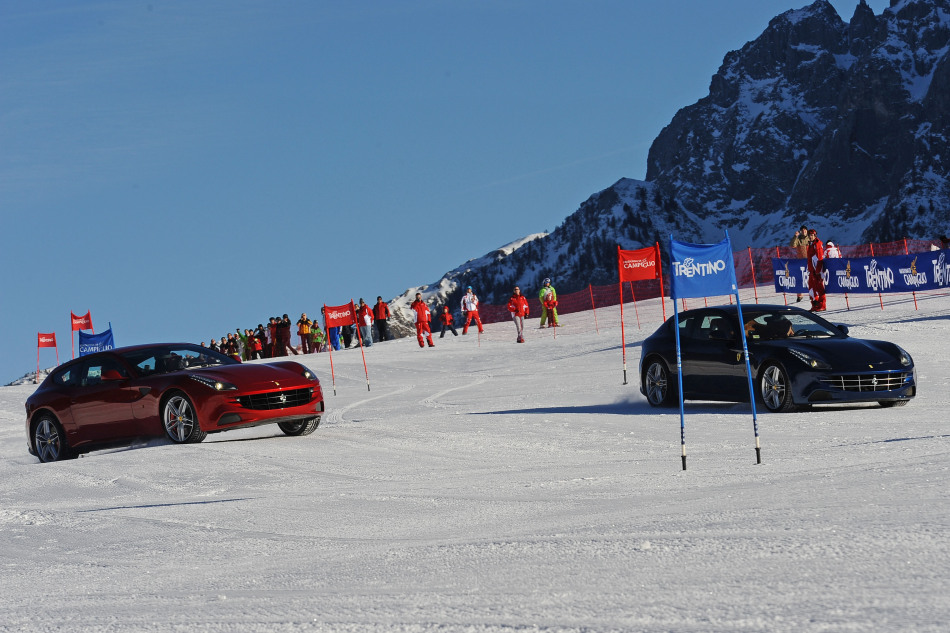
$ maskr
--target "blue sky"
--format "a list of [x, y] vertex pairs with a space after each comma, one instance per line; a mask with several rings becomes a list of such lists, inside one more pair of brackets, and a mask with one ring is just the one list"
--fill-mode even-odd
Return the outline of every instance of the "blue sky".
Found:
[[[36, 367], [36, 333], [56, 331], [61, 361], [70, 357], [69, 312], [91, 312], [97, 332], [112, 323], [118, 345], [170, 340], [198, 342], [284, 314], [319, 313], [319, 306], [382, 295], [386, 300], [521, 236], [554, 228], [589, 196], [624, 177], [643, 178], [649, 144], [679, 109], [703, 97], [725, 54], [759, 35], [775, 15], [809, 4], [802, 0], [577, 0], [286, 2], [101, 0], [0, 3], [0, 210], [2, 214], [0, 320], [8, 343], [0, 360], [0, 384]], [[831, 2], [847, 21], [858, 0]], [[53, 350], [42, 350], [41, 366], [55, 363]], [[868, 2], [878, 15], [889, 4], [886, 0]]]

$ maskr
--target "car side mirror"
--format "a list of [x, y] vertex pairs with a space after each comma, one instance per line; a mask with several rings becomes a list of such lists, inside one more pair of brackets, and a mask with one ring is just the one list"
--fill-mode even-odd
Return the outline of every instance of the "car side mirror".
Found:
[[114, 369], [107, 369], [102, 372], [101, 377], [101, 381], [115, 381], [122, 380], [123, 378], [122, 374], [118, 371]]
[[841, 324], [835, 324], [835, 327], [845, 335], [849, 335], [849, 329], [847, 325]]

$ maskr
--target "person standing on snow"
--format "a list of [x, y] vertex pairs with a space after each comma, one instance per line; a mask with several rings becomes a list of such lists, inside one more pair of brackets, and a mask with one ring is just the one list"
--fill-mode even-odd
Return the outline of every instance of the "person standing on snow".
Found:
[[522, 295], [519, 287], [515, 287], [507, 305], [507, 309], [511, 314], [516, 327], [518, 343], [524, 343], [524, 319], [529, 316], [529, 305], [526, 298]]
[[823, 245], [815, 229], [808, 229], [809, 244], [807, 254], [807, 262], [809, 275], [808, 284], [812, 307], [811, 312], [825, 311], [826, 307], [825, 287], [822, 279], [824, 251]]
[[548, 327], [556, 327], [559, 325], [557, 312], [556, 308], [557, 304], [557, 296], [555, 288], [551, 284], [550, 278], [545, 278], [541, 289], [539, 293], [539, 299], [542, 304], [540, 322], [540, 328], [545, 327], [545, 323], [549, 321], [550, 323]]
[[454, 318], [450, 311], [448, 306], [443, 306], [443, 309], [439, 317], [441, 324], [441, 329], [440, 338], [444, 338], [447, 329], [450, 329], [454, 336], [459, 336], [454, 325]]
[[373, 330], [372, 326], [374, 317], [371, 309], [361, 297], [357, 311], [357, 318], [360, 337], [364, 346], [372, 346], [373, 340]]
[[414, 314], [414, 318], [419, 346], [424, 348], [424, 337], [427, 341], [429, 347], [434, 347], [430, 328], [431, 314], [428, 306], [422, 299], [421, 293], [416, 293], [415, 301], [410, 306]]
[[479, 333], [483, 333], [483, 326], [478, 313], [478, 305], [479, 301], [471, 286], [468, 286], [466, 292], [461, 301], [461, 308], [463, 312], [467, 314], [466, 321], [462, 334], [466, 334], [473, 318], [477, 325]]
[[307, 354], [312, 351], [310, 347], [311, 338], [310, 333], [312, 325], [312, 321], [307, 317], [306, 313], [302, 313], [301, 317], [297, 322], [299, 336], [301, 341], [302, 353]]
[[841, 254], [840, 249], [833, 243], [835, 242], [829, 240], [825, 245], [825, 249], [824, 256], [831, 259], [841, 258]]
[[[808, 238], [808, 228], [803, 224], [798, 231], [794, 235], [790, 242], [790, 246], [796, 249], [799, 258], [803, 259], [807, 259], [808, 255], [807, 254], [809, 241]], [[798, 293], [796, 302], [801, 302], [803, 298], [802, 293]]]
[[373, 314], [379, 335], [379, 341], [385, 341], [391, 338], [389, 333], [388, 322], [391, 314], [387, 303], [383, 302], [382, 297], [378, 295], [377, 302], [373, 307]]

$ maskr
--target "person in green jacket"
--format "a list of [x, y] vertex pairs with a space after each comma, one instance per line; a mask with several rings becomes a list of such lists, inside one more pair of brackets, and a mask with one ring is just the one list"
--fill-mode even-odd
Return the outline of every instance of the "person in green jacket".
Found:
[[541, 289], [539, 293], [539, 299], [541, 303], [541, 308], [540, 327], [543, 328], [546, 322], [550, 321], [549, 327], [556, 327], [559, 325], [557, 311], [557, 296], [555, 288], [551, 284], [550, 278], [545, 278]]
[[324, 333], [315, 320], [311, 326], [310, 334], [312, 343], [311, 348], [312, 352], [316, 353], [325, 351], [325, 337]]

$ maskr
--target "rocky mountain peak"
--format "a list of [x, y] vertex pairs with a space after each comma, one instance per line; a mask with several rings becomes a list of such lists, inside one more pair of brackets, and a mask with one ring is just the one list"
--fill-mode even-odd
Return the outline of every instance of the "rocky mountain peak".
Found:
[[890, 8], [876, 16], [864, 0], [860, 1], [846, 24], [827, 0], [818, 0], [802, 8], [788, 11], [772, 19], [758, 38], [727, 54], [710, 82], [709, 95], [679, 110], [650, 146], [645, 182], [625, 178], [589, 198], [551, 234], [534, 236], [517, 246], [463, 266], [423, 289], [442, 300], [453, 301], [462, 283], [478, 286], [484, 301], [501, 302], [513, 284], [536, 288], [542, 277], [556, 278], [559, 293], [615, 281], [616, 247], [635, 248], [666, 242], [670, 234], [693, 242], [718, 242], [727, 228], [735, 247], [771, 246], [791, 228], [807, 222], [844, 244], [947, 234], [950, 215], [950, 0], [892, 0]]

